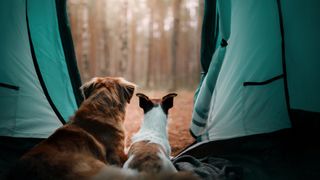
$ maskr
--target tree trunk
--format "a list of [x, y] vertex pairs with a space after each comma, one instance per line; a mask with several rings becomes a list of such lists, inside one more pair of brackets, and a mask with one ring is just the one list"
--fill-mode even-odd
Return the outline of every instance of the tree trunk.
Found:
[[153, 12], [153, 0], [150, 0], [148, 4], [149, 4], [149, 16], [150, 16], [148, 28], [149, 32], [148, 39], [148, 54], [147, 63], [148, 63], [147, 67], [146, 82], [146, 86], [150, 88], [152, 86], [151, 81], [152, 81], [151, 78], [153, 74], [152, 75], [153, 59], [153, 19], [154, 21]]
[[132, 20], [131, 18], [130, 33], [131, 38], [130, 45], [130, 67], [130, 77], [129, 79], [134, 82], [136, 79], [135, 66], [136, 68], [136, 50], [137, 42], [136, 44], [137, 39], [136, 36], [137, 32], [136, 31], [137, 25], [136, 18], [133, 11], [131, 9]]
[[172, 43], [171, 45], [172, 49], [172, 53], [171, 51], [172, 57], [172, 67], [171, 72], [172, 78], [172, 82], [171, 89], [176, 91], [177, 87], [177, 51], [179, 44], [178, 38], [179, 34], [180, 24], [180, 18], [181, 0], [174, 0], [173, 3], [173, 26]]
[[121, 17], [120, 31], [119, 38], [121, 43], [120, 52], [121, 53], [119, 63], [120, 63], [119, 68], [119, 72], [121, 75], [122, 76], [126, 76], [127, 67], [128, 59], [128, 22], [127, 18], [128, 6], [128, 0], [122, 0], [121, 3], [121, 12], [124, 12], [122, 13], [120, 19]]

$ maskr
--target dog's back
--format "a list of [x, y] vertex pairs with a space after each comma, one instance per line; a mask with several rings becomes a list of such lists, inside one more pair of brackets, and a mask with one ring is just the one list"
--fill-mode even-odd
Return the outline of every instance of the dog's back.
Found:
[[9, 179], [23, 179], [26, 177], [32, 177], [32, 179], [72, 179], [84, 177], [87, 175], [96, 173], [99, 168], [103, 167], [104, 157], [103, 148], [101, 144], [96, 141], [94, 137], [80, 128], [70, 125], [66, 125], [58, 130], [46, 140], [42, 142], [27, 153], [17, 163], [14, 169], [9, 173]]
[[[76, 157], [64, 156], [58, 157], [59, 160], [56, 160], [55, 163], [48, 161], [48, 157], [41, 155], [37, 155], [26, 158], [21, 159], [16, 165], [14, 169], [7, 176], [8, 180], [20, 180], [24, 179], [43, 180], [57, 180], [78, 179], [80, 180], [85, 179], [98, 173], [100, 169], [106, 166], [101, 162], [93, 158], [80, 156], [78, 158]], [[76, 160], [78, 164], [74, 164]], [[64, 158], [64, 160], [61, 159]]]
[[90, 179], [101, 172], [101, 170], [109, 167], [108, 164], [117, 166], [121, 166], [126, 159], [124, 152], [124, 130], [123, 125], [125, 114], [125, 104], [130, 101], [132, 96], [134, 87], [133, 85], [121, 79], [107, 78], [96, 78], [85, 84], [82, 88], [85, 100], [67, 125], [65, 125], [54, 132], [50, 137], [39, 144], [32, 149], [22, 157], [8, 175], [8, 179], [34, 179], [38, 180], [59, 179], [75, 179], [79, 180], [86, 179]]
[[129, 158], [123, 167], [126, 168], [135, 169], [141, 172], [146, 172], [156, 174], [162, 172], [176, 172], [176, 170], [170, 161], [169, 157], [171, 150], [167, 134], [167, 121], [168, 111], [173, 105], [173, 98], [177, 95], [172, 93], [166, 96], [162, 99], [149, 99], [146, 95], [142, 94], [137, 94], [139, 97], [139, 103], [140, 107], [144, 110], [144, 119], [139, 131], [132, 138], [132, 144], [129, 150]]

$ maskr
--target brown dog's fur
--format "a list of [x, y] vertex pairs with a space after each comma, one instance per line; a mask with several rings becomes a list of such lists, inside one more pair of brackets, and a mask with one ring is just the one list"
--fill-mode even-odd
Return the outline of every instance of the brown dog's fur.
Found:
[[110, 165], [121, 167], [127, 158], [124, 152], [125, 142], [125, 136], [123, 124], [125, 116], [125, 111], [126, 103], [129, 103], [134, 91], [135, 85], [120, 78], [104, 77], [106, 78], [95, 78], [81, 87], [83, 93], [85, 98], [79, 109], [71, 119], [69, 123], [55, 131], [50, 137], [39, 144], [23, 156], [9, 175], [8, 179], [75, 179], [79, 180], [84, 179], [90, 179], [100, 173], [101, 169], [106, 169]]

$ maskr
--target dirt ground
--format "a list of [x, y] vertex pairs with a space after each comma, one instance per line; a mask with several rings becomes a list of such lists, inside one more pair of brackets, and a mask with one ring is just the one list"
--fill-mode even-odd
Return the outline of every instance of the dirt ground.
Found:
[[[188, 91], [182, 90], [184, 91], [175, 91], [178, 95], [174, 100], [174, 104], [173, 108], [169, 110], [169, 121], [168, 125], [169, 135], [169, 140], [171, 145], [172, 151], [172, 156], [176, 155], [182, 150], [189, 145], [195, 141], [189, 133], [189, 126], [191, 121], [191, 117], [193, 105], [193, 98], [194, 92]], [[129, 146], [131, 142], [132, 135], [138, 131], [143, 118], [143, 110], [139, 106], [138, 96], [134, 96], [131, 101], [127, 108], [125, 126], [127, 133], [127, 146]], [[144, 91], [144, 93], [151, 98], [161, 98], [168, 93], [162, 91]]]

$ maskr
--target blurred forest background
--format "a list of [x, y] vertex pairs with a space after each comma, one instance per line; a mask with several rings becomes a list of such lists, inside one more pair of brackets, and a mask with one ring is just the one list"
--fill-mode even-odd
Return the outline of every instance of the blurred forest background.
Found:
[[[179, 93], [174, 102], [174, 106], [169, 113], [169, 139], [172, 149], [172, 155], [175, 155], [194, 141], [189, 132], [189, 127], [193, 106], [193, 95], [200, 78], [200, 40], [203, 12], [203, 0], [68, 0], [68, 10], [75, 50], [82, 81], [84, 82], [95, 76], [121, 76], [137, 84], [139, 88], [138, 92], [144, 92], [150, 97], [162, 98], [169, 90]], [[138, 98], [134, 97], [127, 109], [125, 127], [128, 136], [126, 145], [130, 145], [130, 138], [139, 128], [143, 115], [143, 110], [138, 106]]]
[[184, 89], [194, 90], [199, 81], [200, 67], [199, 56], [200, 58], [200, 41], [201, 27], [203, 12], [203, 0], [68, 0], [68, 10], [75, 49], [79, 68], [83, 82], [95, 76], [121, 76], [135, 83], [140, 87], [151, 89], [171, 90]]

